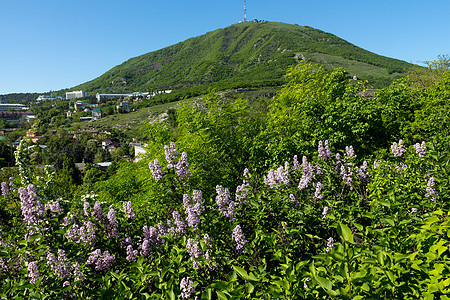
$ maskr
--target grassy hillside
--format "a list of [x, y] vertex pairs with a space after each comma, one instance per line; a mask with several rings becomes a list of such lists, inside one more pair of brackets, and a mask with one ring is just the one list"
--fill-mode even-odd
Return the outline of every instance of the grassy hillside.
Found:
[[373, 83], [381, 85], [401, 75], [413, 65], [399, 60], [380, 56], [360, 48], [334, 35], [310, 27], [271, 22], [260, 23], [242, 23], [216, 30], [162, 49], [133, 58], [115, 67], [98, 78], [73, 88], [86, 90], [90, 92], [113, 92], [160, 89], [177, 89], [214, 83], [268, 81], [280, 80], [284, 75], [287, 68], [304, 58], [321, 63], [330, 68], [345, 66], [350, 73], [364, 79], [371, 79]]

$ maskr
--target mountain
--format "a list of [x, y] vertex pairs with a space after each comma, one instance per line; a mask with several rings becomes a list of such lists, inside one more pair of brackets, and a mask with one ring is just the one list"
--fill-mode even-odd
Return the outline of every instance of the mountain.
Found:
[[147, 91], [154, 89], [177, 89], [217, 83], [260, 82], [281, 81], [288, 67], [304, 59], [322, 64], [328, 68], [343, 67], [352, 75], [371, 80], [373, 84], [383, 85], [404, 74], [412, 65], [406, 62], [378, 55], [358, 47], [332, 34], [310, 27], [273, 22], [238, 23], [237, 24], [201, 35], [162, 49], [132, 58], [108, 71], [96, 79], [73, 88], [85, 90], [92, 93], [99, 92]]

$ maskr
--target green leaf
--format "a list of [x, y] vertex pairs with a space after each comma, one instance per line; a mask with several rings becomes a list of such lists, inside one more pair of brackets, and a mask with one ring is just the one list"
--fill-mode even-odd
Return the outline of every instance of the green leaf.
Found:
[[219, 299], [221, 299], [228, 300], [228, 296], [224, 293], [219, 291], [216, 291], [216, 293]]
[[351, 230], [346, 224], [340, 223], [339, 222], [337, 229], [337, 231], [341, 238], [346, 242], [352, 243], [353, 244], [355, 243], [353, 237], [352, 231]]
[[248, 274], [247, 271], [242, 268], [238, 266], [234, 266], [234, 265], [232, 266], [235, 271], [245, 280], [249, 280]]

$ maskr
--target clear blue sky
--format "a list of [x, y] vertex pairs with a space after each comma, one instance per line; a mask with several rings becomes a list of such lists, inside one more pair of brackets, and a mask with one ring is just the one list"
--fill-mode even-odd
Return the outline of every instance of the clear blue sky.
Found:
[[[223, 28], [243, 19], [243, 0], [177, 0], [129, 0], [125, 1], [111, 0], [0, 0], [0, 94], [19, 92], [46, 92], [71, 87], [93, 79], [115, 66], [130, 58], [168, 46], [219, 28]], [[358, 46], [375, 53], [415, 63], [428, 60], [435, 60], [439, 54], [450, 54], [450, 0], [362, 0], [356, 1], [304, 0], [247, 0], [247, 18], [310, 26], [336, 35]]]

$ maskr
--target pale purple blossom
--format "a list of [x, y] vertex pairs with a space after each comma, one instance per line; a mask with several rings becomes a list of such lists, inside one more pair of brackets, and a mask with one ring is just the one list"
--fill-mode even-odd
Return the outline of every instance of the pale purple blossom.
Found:
[[185, 233], [185, 230], [187, 226], [186, 224], [180, 216], [178, 212], [177, 211], [173, 211], [172, 214], [174, 221], [174, 222], [176, 226], [175, 232], [178, 233], [182, 234]]
[[195, 292], [195, 288], [193, 285], [193, 281], [189, 278], [191, 277], [183, 277], [180, 284], [181, 294], [181, 298], [184, 299], [189, 299]]
[[304, 285], [303, 285], [305, 290], [306, 289], [308, 288], [307, 282], [311, 281], [310, 280], [309, 276], [308, 278], [307, 276], [304, 280]]
[[84, 215], [89, 217], [90, 215], [89, 210], [90, 206], [89, 202], [84, 202], [83, 206], [84, 214]]
[[57, 215], [61, 214], [63, 211], [63, 210], [60, 205], [59, 201], [54, 201], [54, 202], [49, 204], [45, 204], [45, 210], [49, 210], [54, 214], [52, 214], [54, 218]]
[[403, 154], [406, 150], [405, 148], [402, 140], [398, 140], [400, 141], [398, 143], [394, 142], [391, 146], [391, 150], [394, 156], [395, 157], [399, 157], [403, 155]]
[[242, 230], [240, 225], [237, 225], [233, 230], [232, 234], [232, 238], [233, 238], [236, 244], [236, 250], [239, 254], [240, 253], [244, 252], [245, 248], [245, 247], [248, 242], [243, 234]]
[[109, 211], [107, 216], [108, 222], [105, 227], [106, 232], [107, 234], [107, 238], [118, 237], [119, 237], [117, 219], [116, 221], [115, 211], [112, 207]]
[[65, 251], [59, 248], [58, 253], [58, 259], [53, 253], [49, 252], [47, 255], [47, 263], [54, 272], [57, 277], [61, 279], [68, 279], [71, 273], [70, 274], [71, 267], [70, 263], [66, 256]]
[[421, 144], [417, 143], [414, 146], [416, 151], [417, 152], [415, 153], [419, 155], [419, 157], [423, 158], [425, 155], [427, 150], [425, 141], [424, 140]]
[[170, 142], [170, 146], [164, 146], [165, 151], [165, 155], [167, 163], [168, 163], [167, 167], [169, 170], [175, 168], [179, 154], [177, 151], [176, 146], [174, 142]]
[[299, 202], [298, 202], [293, 194], [290, 194], [289, 196], [291, 203], [295, 205], [296, 206], [300, 205], [299, 204]]
[[123, 207], [124, 213], [126, 218], [135, 219], [136, 219], [136, 216], [133, 208], [132, 203], [131, 201], [126, 201], [124, 202], [123, 203]]
[[183, 152], [181, 155], [180, 161], [175, 165], [176, 172], [179, 177], [179, 180], [185, 180], [189, 178], [191, 174], [191, 171], [189, 170], [189, 166], [187, 154], [186, 152]]
[[237, 204], [233, 201], [231, 200], [231, 196], [229, 191], [228, 188], [223, 188], [222, 186], [218, 185], [217, 184], [216, 189], [217, 195], [215, 199], [217, 204], [219, 208], [219, 211], [223, 213], [226, 217], [233, 218], [235, 217], [235, 213], [234, 210]]
[[313, 196], [317, 199], [322, 199], [323, 197], [322, 193], [323, 185], [322, 186], [321, 182], [317, 182], [315, 186], [316, 186], [315, 195]]
[[248, 177], [249, 175], [249, 169], [247, 168], [245, 168], [243, 172], [243, 177]]
[[345, 185], [351, 186], [350, 187], [351, 190], [352, 188], [352, 177], [353, 173], [350, 167], [347, 167], [343, 165], [341, 165], [341, 169], [340, 167], [342, 179]]
[[202, 196], [202, 192], [199, 190], [195, 190], [193, 193], [193, 200], [192, 202], [188, 194], [184, 194], [183, 197], [183, 203], [185, 208], [186, 220], [188, 226], [197, 229], [200, 222], [200, 216], [203, 211], [204, 211], [204, 207], [201, 202], [203, 200]]
[[30, 283], [34, 285], [39, 277], [40, 273], [37, 266], [36, 262], [30, 262], [28, 265], [27, 269], [28, 271], [28, 276], [31, 278]]
[[411, 212], [409, 213], [413, 214], [418, 212], [418, 209], [414, 207], [412, 209], [411, 207]]
[[355, 152], [353, 148], [353, 146], [346, 146], [346, 150], [345, 159], [357, 158], [356, 157], [356, 156]]
[[436, 194], [437, 196], [437, 192], [433, 187], [435, 184], [435, 179], [434, 177], [430, 177], [427, 182], [426, 192], [425, 197], [430, 198], [434, 202], [437, 200], [435, 196]]
[[302, 161], [301, 168], [302, 166], [302, 176], [299, 183], [298, 187], [300, 191], [307, 188], [310, 183], [311, 183], [314, 176], [314, 167], [312, 164], [308, 163], [307, 158], [306, 156], [303, 156]]
[[96, 249], [95, 251], [91, 252], [86, 263], [86, 265], [95, 265], [95, 270], [100, 271], [106, 272], [108, 271], [115, 260], [115, 255], [110, 255], [109, 251], [107, 250], [102, 253], [104, 254], [102, 254], [100, 249]]
[[8, 183], [6, 182], [2, 182], [1, 185], [1, 191], [3, 196], [5, 196], [5, 197], [10, 195], [10, 188]]
[[359, 181], [362, 183], [368, 183], [369, 181], [369, 175], [370, 175], [367, 170], [368, 166], [368, 165], [367, 161], [364, 161], [362, 166], [360, 167], [356, 167], [356, 171], [358, 174]]
[[198, 258], [203, 257], [203, 253], [201, 249], [200, 248], [199, 242], [190, 238], [187, 240], [186, 247], [187, 251], [191, 258], [191, 260], [193, 263], [193, 267], [195, 268], [199, 268], [201, 264], [199, 263], [201, 262], [196, 261]]
[[154, 179], [157, 180], [157, 181], [162, 179], [164, 175], [162, 168], [159, 163], [159, 161], [158, 159], [154, 159], [154, 163], [150, 162], [149, 163], [148, 165]]
[[98, 221], [100, 221], [102, 218], [103, 217], [102, 212], [101, 203], [98, 201], [96, 201], [93, 208], [92, 216]]
[[329, 144], [328, 140], [325, 140], [325, 142], [319, 141], [318, 146], [318, 157], [323, 160], [327, 160], [327, 159], [331, 158], [331, 152], [329, 148]]
[[289, 163], [285, 161], [285, 167], [281, 166], [276, 170], [270, 169], [268, 172], [267, 176], [264, 177], [264, 181], [266, 185], [268, 185], [272, 188], [276, 188], [282, 184], [287, 185], [289, 185], [290, 181], [289, 170]]
[[298, 160], [298, 156], [296, 155], [294, 155], [293, 160], [293, 170], [296, 171], [300, 168], [300, 166]]
[[126, 254], [127, 254], [126, 258], [128, 261], [135, 262], [137, 260], [138, 254], [138, 250], [134, 250], [132, 246], [133, 245], [128, 245], [126, 249]]
[[24, 220], [29, 225], [37, 225], [38, 221], [44, 218], [44, 207], [36, 193], [36, 189], [35, 189], [34, 185], [30, 184], [26, 189], [21, 186], [18, 190], [19, 194], [21, 203], [21, 209]]
[[85, 279], [85, 275], [83, 273], [79, 264], [80, 263], [74, 263], [72, 266], [72, 271], [74, 278], [75, 281], [83, 281]]
[[332, 248], [333, 250], [334, 246], [334, 239], [331, 237], [329, 237], [327, 241], [327, 246], [325, 251], [327, 252], [331, 251]]
[[325, 206], [322, 213], [322, 219], [326, 219], [327, 212], [331, 209], [330, 207], [326, 206]]

